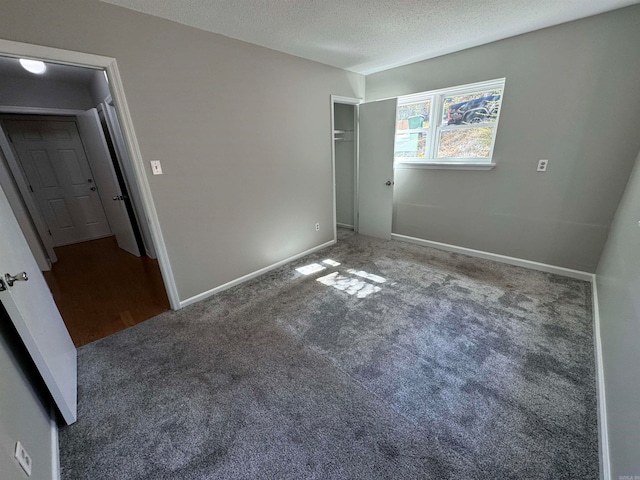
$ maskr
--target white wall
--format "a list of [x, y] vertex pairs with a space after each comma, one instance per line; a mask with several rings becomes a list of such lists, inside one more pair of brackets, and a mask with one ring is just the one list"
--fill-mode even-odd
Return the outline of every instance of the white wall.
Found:
[[[640, 57], [637, 51], [640, 44], [640, 5], [626, 8], [372, 75], [366, 77], [366, 101], [504, 77], [506, 84], [494, 156], [497, 167], [492, 171], [395, 170], [393, 232], [425, 239], [591, 272], [595, 271], [617, 205], [640, 145], [637, 122], [640, 105]], [[536, 173], [538, 159], [549, 159], [548, 172]]]
[[612, 479], [616, 480], [622, 476], [640, 476], [640, 368], [640, 155], [638, 155], [635, 168], [630, 178], [613, 223], [597, 272], [596, 278], [598, 295], [605, 382], [609, 441], [612, 467]]
[[[16, 347], [16, 333], [9, 328], [13, 325], [0, 304], [0, 457], [0, 477], [4, 480], [49, 480], [53, 478], [53, 449], [49, 414], [31, 383], [31, 372], [23, 366], [29, 361], [20, 349]], [[15, 442], [20, 440], [32, 459], [32, 476], [27, 477], [14, 459]]]
[[[353, 97], [363, 96], [364, 80], [361, 76], [100, 2], [81, 0], [22, 1], [0, 0], [0, 35], [6, 39], [114, 57], [118, 63], [139, 144], [143, 156], [181, 300], [184, 300], [333, 239], [330, 102], [330, 94]], [[161, 160], [164, 176], [151, 176], [148, 160]], [[314, 231], [315, 222], [322, 224], [320, 232]]]

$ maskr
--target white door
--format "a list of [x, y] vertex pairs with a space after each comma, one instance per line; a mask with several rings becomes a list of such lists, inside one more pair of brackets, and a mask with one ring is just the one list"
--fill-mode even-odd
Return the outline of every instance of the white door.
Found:
[[142, 195], [135, 180], [136, 176], [134, 170], [133, 164], [127, 150], [126, 145], [115, 107], [110, 97], [102, 104], [106, 124], [116, 151], [117, 159], [124, 177], [124, 179], [137, 218], [147, 255], [151, 258], [157, 258], [155, 249], [147, 216], [142, 206], [143, 204]]
[[[65, 422], [70, 424], [76, 421], [77, 394], [77, 357], [76, 350], [48, 288], [18, 224], [5, 195], [4, 191], [0, 188], [0, 272], [2, 280], [0, 287], [0, 299], [33, 360]], [[24, 271], [29, 279], [16, 281], [10, 287], [4, 274], [17, 276]]]
[[85, 241], [110, 235], [111, 230], [105, 215], [100, 198], [75, 122], [71, 120], [3, 120], [22, 168], [53, 239], [54, 247]]
[[359, 107], [359, 168], [358, 201], [359, 214], [358, 227], [359, 233], [386, 239], [391, 239], [393, 200], [393, 170], [395, 127], [397, 98], [387, 100], [362, 104]]
[[83, 113], [76, 115], [78, 125], [92, 171], [93, 171], [95, 183], [100, 193], [105, 213], [112, 231], [116, 238], [118, 246], [122, 249], [136, 256], [140, 257], [140, 252], [123, 198], [123, 194], [119, 186], [112, 161], [97, 110], [93, 108]]

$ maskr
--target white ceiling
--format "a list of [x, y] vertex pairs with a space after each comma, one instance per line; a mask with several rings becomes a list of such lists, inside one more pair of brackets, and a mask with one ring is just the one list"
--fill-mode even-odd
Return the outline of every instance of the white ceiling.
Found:
[[371, 73], [456, 51], [630, 5], [640, 3], [640, 0], [343, 0], [101, 0], [106, 2], [319, 62], [364, 74]]

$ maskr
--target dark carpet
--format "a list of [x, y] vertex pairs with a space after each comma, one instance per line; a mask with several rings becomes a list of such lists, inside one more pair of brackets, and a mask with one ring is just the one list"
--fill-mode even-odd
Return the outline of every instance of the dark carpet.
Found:
[[[60, 430], [62, 479], [526, 479], [598, 479], [598, 456], [590, 284], [581, 281], [403, 243], [343, 234], [338, 244], [177, 312], [167, 312], [134, 327], [79, 349], [79, 421]], [[329, 258], [342, 264], [307, 276], [294, 269]]]

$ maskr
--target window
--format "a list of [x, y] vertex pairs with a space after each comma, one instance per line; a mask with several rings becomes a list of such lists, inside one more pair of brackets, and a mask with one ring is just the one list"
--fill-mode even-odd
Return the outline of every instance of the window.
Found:
[[396, 118], [395, 157], [395, 166], [408, 166], [412, 164], [430, 166], [450, 167], [463, 166], [492, 167], [492, 157], [505, 79], [491, 81], [427, 92], [399, 98]]

